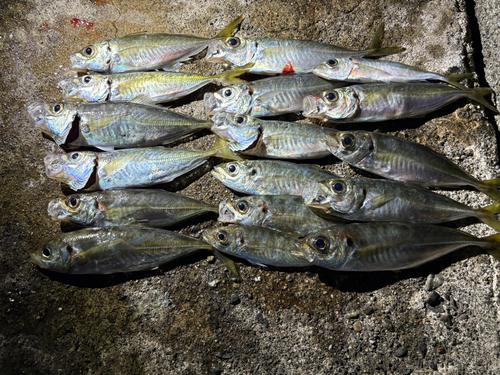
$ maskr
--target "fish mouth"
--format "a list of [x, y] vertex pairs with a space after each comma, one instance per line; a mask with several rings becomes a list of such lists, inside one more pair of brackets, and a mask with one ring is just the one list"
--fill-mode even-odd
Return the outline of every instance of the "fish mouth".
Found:
[[213, 63], [223, 63], [227, 61], [224, 57], [224, 53], [217, 47], [221, 44], [221, 40], [218, 39], [209, 41], [207, 52], [205, 58], [206, 61]]
[[45, 268], [45, 266], [44, 262], [41, 257], [35, 254], [32, 254], [30, 260], [30, 261], [36, 265], [41, 268]]
[[79, 72], [87, 72], [88, 68], [85, 60], [84, 60], [76, 53], [70, 55], [70, 69]]
[[231, 223], [235, 222], [235, 218], [226, 200], [220, 202], [219, 207], [219, 214], [218, 221], [224, 222], [227, 223]]
[[54, 220], [62, 220], [66, 218], [67, 216], [63, 206], [60, 201], [59, 199], [54, 199], [49, 202], [47, 212], [48, 210], [48, 215]]
[[204, 97], [204, 101], [205, 111], [208, 116], [212, 116], [221, 111], [220, 103], [214, 93], [205, 93]]
[[45, 123], [46, 115], [46, 106], [45, 102], [41, 101], [37, 101], [33, 103], [32, 103], [26, 107], [26, 109], [29, 115], [30, 119], [30, 120], [34, 125], [37, 128], [44, 124]]
[[75, 84], [74, 79], [74, 78], [68, 78], [70, 79], [65, 79], [59, 82], [58, 86], [62, 91], [63, 98], [67, 99], [71, 99], [77, 97], [79, 92], [78, 87], [79, 86]]
[[339, 143], [337, 139], [335, 134], [329, 134], [331, 135], [326, 135], [326, 137], [325, 138], [320, 140], [320, 143], [324, 145], [332, 154], [334, 154], [338, 151], [339, 147]]
[[222, 167], [216, 166], [212, 169], [211, 173], [213, 177], [217, 179], [217, 180], [221, 182], [224, 180], [224, 175]]
[[320, 108], [318, 104], [319, 100], [319, 98], [310, 94], [303, 99], [303, 110], [304, 108], [303, 115], [306, 117], [321, 117], [320, 114]]

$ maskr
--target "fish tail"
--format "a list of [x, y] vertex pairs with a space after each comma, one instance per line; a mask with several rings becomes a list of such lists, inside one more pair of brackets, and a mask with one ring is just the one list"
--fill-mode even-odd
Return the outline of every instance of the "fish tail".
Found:
[[497, 219], [496, 214], [500, 213], [500, 202], [496, 202], [479, 210], [479, 214], [478, 217], [481, 221], [485, 223], [497, 231], [500, 232], [500, 221]]
[[253, 67], [254, 63], [251, 63], [240, 67], [236, 67], [230, 70], [226, 71], [215, 77], [215, 81], [219, 83], [228, 84], [234, 84], [243, 83], [247, 82], [243, 80], [238, 78], [237, 77], [246, 73]]
[[489, 254], [493, 256], [496, 260], [500, 261], [500, 234], [490, 236], [482, 238], [491, 245], [491, 248], [487, 249], [486, 249]]
[[478, 190], [489, 196], [493, 199], [499, 202], [500, 202], [500, 193], [499, 189], [500, 185], [500, 179], [491, 179], [493, 180], [488, 180], [480, 181], [480, 182], [476, 187]]
[[405, 48], [401, 47], [386, 47], [384, 48], [370, 49], [365, 51], [365, 53], [362, 57], [381, 57], [395, 54], [400, 53], [406, 50]]
[[237, 264], [231, 259], [224, 254], [217, 250], [213, 249], [214, 250], [211, 250], [215, 257], [220, 261], [240, 280], [242, 280], [239, 270], [239, 268]]
[[380, 49], [382, 44], [382, 42], [385, 32], [385, 24], [386, 23], [382, 22], [377, 29], [377, 30], [374, 35], [370, 44], [367, 49], [369, 50]]
[[237, 155], [232, 151], [231, 150], [226, 143], [223, 138], [217, 136], [216, 139], [214, 146], [212, 150], [212, 155], [218, 157], [231, 160], [244, 160], [241, 156]]
[[494, 112], [495, 113], [499, 113], [498, 109], [486, 101], [483, 97], [487, 95], [492, 93], [493, 91], [491, 88], [481, 87], [469, 91], [470, 94], [467, 96], [471, 99], [475, 101]]
[[240, 15], [229, 24], [213, 38], [223, 38], [230, 37], [237, 28], [241, 23], [243, 19], [243, 15]]
[[460, 83], [462, 80], [475, 78], [474, 77], [475, 73], [463, 73], [459, 74], [452, 74], [444, 76], [446, 78], [446, 82], [451, 85], [458, 88], [463, 90], [467, 90], [468, 88]]

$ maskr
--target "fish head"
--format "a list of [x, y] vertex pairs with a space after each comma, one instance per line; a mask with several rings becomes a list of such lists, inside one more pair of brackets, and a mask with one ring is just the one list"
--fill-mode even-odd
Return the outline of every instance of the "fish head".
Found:
[[219, 206], [219, 221], [250, 226], [261, 226], [267, 218], [271, 215], [267, 204], [263, 196], [250, 196], [228, 202], [226, 201], [221, 202]]
[[237, 191], [246, 192], [255, 190], [252, 187], [256, 185], [254, 181], [262, 175], [262, 169], [260, 166], [259, 161], [245, 160], [247, 161], [233, 161], [215, 166], [211, 172], [214, 177], [225, 185]]
[[102, 42], [87, 46], [78, 52], [70, 55], [70, 69], [77, 71], [84, 71], [88, 70], [105, 72], [109, 71], [109, 68], [111, 60], [111, 50], [108, 41], [102, 41]]
[[39, 250], [32, 254], [31, 259], [32, 262], [41, 268], [63, 273], [68, 273], [71, 267], [71, 263], [74, 250], [72, 246], [64, 241], [61, 237], [59, 237], [49, 241]]
[[97, 153], [86, 151], [85, 152], [79, 151], [63, 154], [50, 154], [46, 156], [44, 160], [47, 176], [58, 181], [66, 184], [75, 191], [84, 188], [95, 169], [97, 158]]
[[374, 152], [374, 146], [372, 138], [368, 132], [362, 131], [357, 131], [347, 132], [341, 131], [339, 132], [326, 135], [325, 139], [320, 140], [331, 153], [347, 163], [354, 164], [364, 159]]
[[68, 100], [75, 101], [98, 102], [104, 101], [108, 98], [110, 83], [108, 77], [109, 76], [96, 74], [89, 74], [79, 77], [71, 78], [60, 81], [58, 85], [62, 91], [63, 98]]
[[313, 73], [317, 75], [322, 78], [329, 80], [346, 81], [353, 70], [354, 64], [352, 59], [348, 57], [344, 58], [333, 58], [326, 61], [319, 65], [313, 69]]
[[226, 253], [237, 255], [244, 251], [246, 244], [244, 233], [240, 226], [228, 226], [226, 227], [213, 228], [206, 230], [203, 234], [203, 239], [213, 247], [221, 252]]
[[306, 191], [302, 196], [306, 205], [310, 206], [310, 207], [322, 209], [326, 211], [332, 211], [343, 214], [350, 214], [356, 211], [362, 204], [366, 195], [364, 189], [358, 186], [354, 179], [345, 179], [333, 178], [316, 184], [317, 188], [315, 192]]
[[210, 40], [207, 52], [205, 59], [210, 62], [216, 63], [217, 62], [228, 62], [237, 66], [243, 66], [253, 62], [256, 57], [257, 49], [257, 43], [256, 41], [239, 37], [232, 36], [225, 38], [218, 38]]
[[259, 138], [261, 131], [262, 122], [258, 119], [243, 115], [237, 114], [233, 114], [225, 112], [221, 112], [214, 115], [212, 118], [214, 124], [211, 129], [213, 132], [223, 138], [233, 152], [242, 151], [252, 147]]
[[54, 199], [50, 201], [48, 205], [48, 214], [55, 220], [70, 221], [83, 226], [90, 226], [100, 211], [100, 206], [99, 202], [95, 196], [80, 194], [73, 194], [63, 198]]
[[354, 241], [346, 235], [345, 231], [333, 227], [326, 229], [321, 229], [303, 239], [303, 247], [308, 246], [308, 253], [310, 257], [310, 261], [316, 265], [322, 266], [324, 265], [331, 269], [339, 268], [344, 264], [348, 257], [354, 249], [355, 245]]
[[59, 145], [64, 144], [71, 130], [77, 114], [77, 108], [74, 103], [54, 102], [50, 103], [46, 103], [42, 101], [38, 101], [27, 106], [27, 111], [36, 128], [48, 135]]
[[206, 93], [204, 96], [204, 102], [206, 113], [209, 115], [213, 115], [218, 112], [240, 113], [245, 114], [251, 109], [252, 94], [248, 85], [234, 85], [232, 86], [225, 87], [213, 93]]
[[345, 87], [337, 89], [324, 91], [318, 96], [306, 96], [303, 101], [303, 106], [304, 110], [303, 115], [307, 117], [321, 118], [327, 120], [336, 120], [341, 121], [349, 119], [355, 116], [359, 109], [359, 100], [354, 90], [350, 87]]

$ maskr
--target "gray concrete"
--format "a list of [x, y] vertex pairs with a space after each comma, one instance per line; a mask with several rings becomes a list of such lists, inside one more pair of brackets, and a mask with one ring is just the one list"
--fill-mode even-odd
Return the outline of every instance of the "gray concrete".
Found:
[[[48, 200], [62, 195], [61, 186], [44, 175], [43, 156], [59, 149], [29, 124], [24, 106], [37, 99], [60, 100], [56, 82], [75, 73], [68, 70], [68, 55], [86, 45], [103, 39], [139, 31], [214, 35], [238, 14], [246, 15], [239, 35], [315, 39], [353, 48], [366, 47], [377, 25], [386, 22], [386, 45], [402, 45], [408, 50], [393, 59], [442, 73], [470, 71], [474, 66], [483, 68], [483, 61], [473, 61], [473, 41], [478, 41], [477, 28], [471, 28], [464, 0], [398, 2], [389, 0], [328, 2], [212, 1], [115, 1], [26, 0], [17, 2], [3, 1], [0, 7], [1, 109], [0, 114], [0, 226], [1, 230], [0, 273], [0, 374], [106, 373], [135, 374], [301, 374], [360, 373], [373, 374], [431, 374], [433, 367], [443, 374], [496, 374], [500, 372], [499, 344], [500, 318], [498, 277], [500, 266], [492, 257], [472, 248], [460, 251], [418, 269], [395, 273], [351, 274], [315, 269], [282, 271], [241, 264], [242, 283], [235, 282], [221, 264], [204, 254], [139, 275], [69, 277], [42, 271], [29, 263], [30, 254], [62, 229], [45, 214]], [[387, 124], [386, 129], [424, 144], [446, 155], [479, 179], [498, 177], [497, 136], [494, 125], [477, 105], [460, 102], [425, 118]], [[498, 93], [498, 5], [493, 1], [479, 1], [476, 7], [484, 58], [485, 81]], [[208, 175], [211, 163], [193, 176], [200, 177], [188, 185], [185, 179], [170, 188], [211, 203], [233, 197], [232, 193]], [[483, 194], [465, 190], [445, 193], [476, 208], [491, 203]], [[200, 92], [174, 110], [204, 117]], [[213, 216], [176, 228], [195, 236], [215, 223]], [[495, 233], [484, 225], [465, 220], [459, 225], [479, 237]], [[223, 69], [200, 61], [186, 66], [186, 70], [214, 73]], [[210, 147], [213, 137], [209, 135], [189, 140], [187, 147]], [[319, 162], [343, 175], [355, 175], [347, 165]], [[425, 287], [429, 274], [441, 275], [443, 284]], [[96, 24], [91, 28], [69, 24], [74, 17]], [[229, 303], [234, 294], [240, 298], [240, 304]], [[433, 295], [435, 306], [425, 303]]]

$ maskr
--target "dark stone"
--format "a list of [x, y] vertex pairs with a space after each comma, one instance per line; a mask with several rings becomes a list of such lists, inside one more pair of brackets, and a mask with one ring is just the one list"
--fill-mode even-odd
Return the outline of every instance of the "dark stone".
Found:
[[399, 358], [405, 357], [408, 353], [408, 349], [406, 347], [402, 347], [398, 349], [394, 352], [394, 355]]
[[230, 303], [233, 305], [236, 305], [240, 303], [241, 301], [238, 295], [232, 295], [230, 299]]
[[426, 301], [427, 304], [433, 307], [434, 307], [438, 306], [441, 302], [441, 297], [437, 292], [433, 291], [430, 295]]
[[438, 369], [438, 368], [437, 364], [433, 362], [429, 362], [429, 366], [433, 371], [437, 371]]
[[310, 271], [307, 271], [305, 272], [306, 276], [311, 277], [315, 277], [315, 273]]
[[445, 348], [443, 347], [439, 347], [437, 350], [438, 354], [445, 354], [446, 352]]
[[364, 312], [366, 315], [370, 315], [374, 313], [374, 308], [371, 306], [366, 306], [364, 310]]
[[221, 353], [219, 352], [214, 355], [217, 357], [217, 358], [226, 360], [232, 358], [232, 354], [228, 353]]
[[427, 346], [425, 342], [420, 342], [417, 346], [417, 351], [421, 353], [422, 357], [425, 358], [427, 351]]

